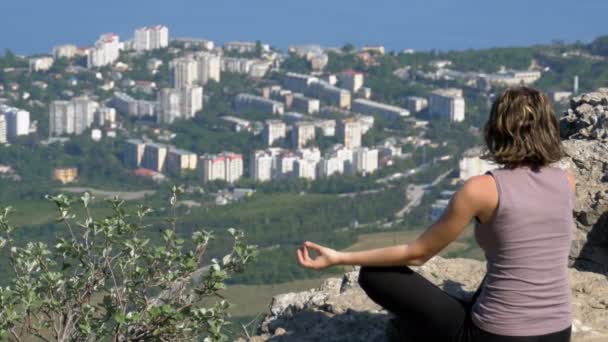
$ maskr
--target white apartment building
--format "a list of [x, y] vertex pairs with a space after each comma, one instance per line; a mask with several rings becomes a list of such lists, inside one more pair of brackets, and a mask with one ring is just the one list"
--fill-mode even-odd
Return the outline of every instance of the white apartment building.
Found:
[[412, 113], [417, 113], [427, 108], [428, 104], [428, 100], [422, 97], [413, 96], [409, 96], [407, 97], [406, 98], [406, 109], [410, 111]]
[[95, 121], [99, 126], [103, 126], [106, 125], [110, 127], [111, 127], [115, 126], [117, 117], [115, 108], [105, 107], [101, 107], [99, 108], [98, 108], [95, 114]]
[[220, 83], [221, 73], [221, 66], [222, 64], [221, 57], [207, 52], [201, 52], [196, 55], [196, 59], [198, 63], [198, 79], [201, 84], [204, 85], [210, 80], [213, 80]]
[[309, 86], [313, 83], [319, 81], [319, 79], [315, 77], [309, 75], [301, 74], [291, 72], [287, 72], [282, 81], [283, 85], [285, 88], [297, 93], [303, 93], [307, 92]]
[[244, 172], [244, 161], [243, 156], [244, 155], [230, 152], [223, 152], [222, 155], [225, 161], [225, 173], [224, 180], [229, 183], [234, 183], [243, 176]]
[[339, 107], [339, 108], [348, 109], [351, 107], [351, 101], [352, 97], [350, 91], [335, 86], [325, 81], [320, 80], [316, 82], [312, 82], [306, 90], [305, 94], [309, 96], [317, 98], [331, 105], [335, 105]]
[[70, 59], [77, 55], [78, 49], [76, 45], [68, 44], [64, 44], [66, 45], [61, 45], [53, 47], [53, 56], [56, 58], [63, 58]]
[[339, 138], [341, 142], [346, 148], [351, 149], [356, 148], [361, 146], [362, 134], [361, 124], [360, 121], [352, 118], [347, 118], [339, 121], [337, 128], [337, 133]]
[[355, 150], [353, 154], [353, 161], [352, 165], [355, 172], [360, 173], [366, 174], [371, 173], [378, 169], [378, 149], [370, 149], [366, 147], [362, 147]]
[[309, 159], [297, 159], [294, 164], [294, 175], [299, 178], [302, 178], [312, 180], [316, 179], [317, 160]]
[[482, 147], [475, 147], [464, 152], [462, 157], [459, 162], [460, 179], [464, 181], [468, 180], [470, 177], [483, 174], [488, 171], [499, 167], [499, 165], [489, 161], [480, 158], [482, 151]]
[[7, 137], [7, 131], [5, 115], [1, 113], [0, 114], [0, 144], [6, 144], [8, 140]]
[[155, 101], [137, 100], [127, 94], [119, 92], [115, 92], [113, 96], [110, 100], [108, 104], [109, 105], [123, 115], [139, 117], [148, 116], [154, 116], [156, 113], [156, 108], [159, 104]]
[[292, 131], [292, 144], [294, 148], [299, 149], [303, 147], [310, 141], [315, 139], [315, 127], [313, 123], [308, 121], [299, 121], [294, 124]]
[[65, 134], [74, 134], [74, 122], [75, 118], [74, 113], [74, 108], [73, 104], [69, 101], [53, 101], [49, 107], [50, 111], [49, 118], [50, 119], [49, 126], [49, 136], [57, 136]]
[[53, 101], [50, 105], [50, 117], [49, 132], [50, 136], [57, 136], [65, 134], [81, 134], [94, 124], [95, 114], [100, 105], [96, 101], [90, 100], [87, 96], [75, 97], [70, 101]]
[[283, 121], [279, 120], [266, 120], [265, 122], [263, 135], [265, 143], [270, 147], [276, 140], [282, 139], [286, 137], [286, 125]]
[[165, 171], [166, 165], [166, 159], [168, 151], [168, 147], [165, 145], [154, 143], [146, 143], [145, 146], [143, 158], [141, 163], [141, 167], [161, 173]]
[[307, 114], [311, 114], [318, 113], [320, 109], [320, 102], [318, 99], [314, 99], [306, 97], [301, 94], [297, 93], [292, 95], [291, 109], [297, 111], [302, 112]]
[[284, 113], [284, 107], [283, 103], [265, 98], [260, 96], [249, 94], [242, 94], [237, 95], [235, 99], [235, 110], [240, 113], [247, 111], [257, 111], [268, 112], [272, 114], [278, 114], [280, 115]]
[[133, 48], [137, 51], [146, 51], [164, 48], [169, 45], [169, 31], [168, 27], [161, 25], [154, 26], [150, 26], [137, 28], [134, 33]]
[[176, 119], [190, 119], [194, 117], [196, 113], [203, 109], [203, 88], [199, 86], [193, 87], [186, 87], [178, 89], [172, 88], [165, 88], [161, 89], [158, 95], [158, 114], [157, 121], [160, 123], [171, 123]]
[[169, 149], [166, 159], [166, 168], [171, 174], [179, 175], [182, 171], [195, 170], [197, 169], [197, 161], [198, 159], [196, 154], [192, 152], [180, 149]]
[[341, 87], [346, 89], [354, 93], [355, 93], [364, 86], [364, 77], [363, 73], [352, 70], [347, 70], [340, 74], [339, 78]]
[[279, 155], [277, 160], [276, 165], [275, 176], [284, 177], [289, 177], [293, 175], [295, 162], [299, 159], [297, 156], [290, 152], [284, 152]]
[[318, 167], [318, 173], [319, 177], [329, 177], [333, 175], [340, 174], [344, 174], [344, 168], [345, 160], [335, 155], [333, 156], [329, 156], [324, 158], [319, 162]]
[[94, 122], [95, 117], [95, 113], [99, 107], [99, 103], [95, 101], [90, 100], [87, 96], [82, 96], [71, 99], [74, 106], [74, 133], [78, 135], [83, 133], [87, 128], [91, 127]]
[[255, 151], [252, 156], [251, 161], [251, 177], [254, 181], [263, 182], [272, 180], [273, 168], [273, 156], [269, 152], [265, 151]]
[[194, 58], [190, 57], [184, 57], [180, 58], [174, 59], [170, 62], [169, 68], [173, 71], [173, 77], [174, 87], [179, 89], [193, 86], [198, 84], [199, 80], [199, 72], [198, 68], [199, 64]]
[[318, 147], [312, 147], [310, 148], [303, 148], [296, 150], [296, 155], [302, 159], [314, 160], [315, 162], [319, 162], [321, 159], [321, 153]]
[[6, 139], [10, 140], [17, 138], [15, 137], [29, 135], [30, 123], [30, 114], [28, 111], [17, 108], [4, 105], [0, 105], [0, 114], [4, 114]]
[[222, 57], [221, 60], [221, 71], [234, 73], [245, 74], [249, 74], [253, 65], [256, 63], [256, 60], [243, 58], [233, 57]]
[[29, 59], [29, 68], [30, 72], [48, 71], [52, 66], [54, 63], [54, 59], [51, 57], [38, 57], [34, 58]]
[[200, 157], [198, 171], [199, 169], [199, 176], [203, 182], [207, 182], [217, 180], [223, 180], [230, 183], [233, 183], [243, 176], [243, 155], [230, 152], [224, 152], [216, 155], [211, 154], [207, 154]]
[[120, 46], [119, 36], [113, 33], [106, 33], [108, 34], [101, 35], [93, 47], [89, 51], [87, 63], [88, 68], [97, 68], [112, 64], [119, 58]]
[[323, 136], [335, 136], [336, 132], [336, 122], [335, 120], [327, 119], [328, 120], [323, 119], [319, 119], [314, 121], [315, 126], [321, 130]]
[[135, 169], [141, 166], [145, 150], [146, 143], [142, 141], [135, 139], [130, 139], [125, 142], [123, 160], [127, 167]]
[[464, 120], [465, 116], [465, 100], [461, 89], [449, 88], [451, 89], [438, 89], [431, 92], [428, 99], [428, 105], [429, 113], [436, 116], [447, 119], [451, 121], [460, 122]]
[[377, 102], [365, 99], [357, 99], [353, 101], [351, 111], [359, 113], [373, 115], [378, 115], [382, 117], [386, 120], [396, 120], [410, 115], [410, 112], [406, 109], [399, 107]]

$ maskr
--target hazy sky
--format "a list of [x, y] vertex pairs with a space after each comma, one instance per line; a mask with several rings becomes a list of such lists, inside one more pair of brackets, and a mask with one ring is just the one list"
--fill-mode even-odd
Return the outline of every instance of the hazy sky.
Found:
[[556, 39], [572, 42], [577, 40], [589, 41], [600, 35], [608, 34], [608, 0], [512, 0], [508, 1], [484, 0], [376, 0], [372, 1], [314, 0], [241, 0], [237, 1], [177, 0], [105, 0], [101, 1], [79, 0], [0, 0], [0, 49], [9, 48], [18, 53], [48, 53], [55, 44], [74, 43], [78, 45], [91, 45], [102, 32], [116, 32], [124, 39], [131, 39], [134, 28], [142, 25], [163, 24], [169, 26], [171, 37], [184, 36], [205, 38], [220, 42], [231, 40], [261, 40], [282, 48], [298, 43], [318, 43], [324, 46], [341, 46], [347, 41], [359, 46], [365, 44], [380, 44], [395, 50], [410, 48], [425, 50], [436, 48], [444, 50], [546, 43]]

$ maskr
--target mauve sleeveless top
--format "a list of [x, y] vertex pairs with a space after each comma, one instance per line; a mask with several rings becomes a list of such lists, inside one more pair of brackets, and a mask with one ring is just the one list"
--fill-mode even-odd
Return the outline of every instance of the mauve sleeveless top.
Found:
[[575, 195], [571, 188], [565, 171], [554, 167], [544, 167], [536, 170], [528, 168], [498, 169], [487, 172], [494, 177], [497, 187], [499, 202], [494, 216], [484, 224], [478, 222], [475, 227], [475, 238], [485, 253], [487, 264], [487, 275], [480, 294], [472, 309], [472, 320], [481, 329], [495, 334], [511, 336], [525, 336], [542, 335], [563, 330], [570, 326], [572, 321], [571, 302], [571, 293], [569, 284], [568, 259], [574, 223], [572, 212], [575, 201]]

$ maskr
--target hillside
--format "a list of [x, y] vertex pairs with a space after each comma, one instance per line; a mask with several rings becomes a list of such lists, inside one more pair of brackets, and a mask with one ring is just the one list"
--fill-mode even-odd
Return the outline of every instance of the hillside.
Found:
[[[577, 201], [574, 212], [576, 229], [570, 255], [571, 265], [570, 273], [574, 312], [573, 341], [608, 341], [608, 134], [608, 89], [604, 88], [572, 99], [571, 106], [560, 121], [566, 156], [559, 164], [574, 175], [577, 181]], [[341, 278], [330, 278], [319, 288], [297, 293], [282, 294], [274, 297], [270, 306], [270, 311], [259, 328], [257, 336], [252, 337], [249, 341], [381, 341], [385, 339], [385, 327], [390, 315], [371, 301], [357, 284], [358, 272], [356, 268]], [[447, 259], [436, 257], [416, 270], [449, 293], [461, 298], [470, 297], [478, 286], [484, 273], [484, 263], [468, 259]]]

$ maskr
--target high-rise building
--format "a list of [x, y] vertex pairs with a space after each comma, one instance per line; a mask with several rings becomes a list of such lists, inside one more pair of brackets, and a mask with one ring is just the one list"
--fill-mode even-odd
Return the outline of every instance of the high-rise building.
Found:
[[294, 175], [299, 178], [302, 178], [312, 180], [316, 179], [317, 160], [309, 159], [302, 158], [295, 161], [294, 168]]
[[362, 147], [355, 150], [353, 154], [353, 161], [354, 171], [358, 173], [363, 173], [365, 174], [374, 172], [378, 167], [378, 149], [370, 149], [366, 147]]
[[166, 159], [166, 167], [167, 171], [173, 174], [178, 175], [185, 170], [197, 170], [197, 161], [198, 159], [196, 154], [192, 152], [184, 150], [178, 149], [169, 149]]
[[65, 134], [74, 134], [74, 108], [73, 104], [69, 101], [53, 101], [50, 105], [50, 111], [49, 136], [57, 136]]
[[340, 79], [341, 87], [347, 89], [353, 93], [355, 93], [364, 85], [364, 77], [363, 73], [355, 71], [351, 69], [345, 71], [341, 73], [339, 77]]
[[66, 134], [81, 134], [94, 124], [95, 114], [100, 105], [96, 102], [84, 96], [74, 98], [70, 101], [53, 101], [50, 106], [50, 123], [49, 128], [50, 132], [50, 136], [56, 136]]
[[115, 108], [105, 107], [99, 107], [95, 113], [95, 123], [100, 126], [103, 126], [114, 127], [116, 123], [116, 112]]
[[113, 33], [106, 33], [108, 34], [101, 35], [93, 47], [89, 51], [87, 62], [87, 66], [90, 68], [94, 68], [101, 67], [112, 64], [119, 58], [120, 46], [119, 36]]
[[215, 155], [211, 154], [207, 154], [200, 157], [198, 169], [199, 175], [202, 181], [205, 182], [216, 180], [223, 180], [230, 183], [233, 183], [243, 176], [243, 156], [240, 154], [229, 152], [225, 152]]
[[275, 164], [275, 175], [278, 177], [288, 177], [293, 175], [295, 162], [300, 158], [290, 152], [286, 151], [286, 152], [282, 153], [275, 157], [277, 160]]
[[6, 137], [9, 141], [18, 137], [19, 136], [24, 136], [29, 134], [30, 122], [30, 114], [28, 111], [17, 108], [4, 105], [0, 105], [0, 114], [4, 114], [5, 123]]
[[221, 71], [221, 57], [217, 55], [206, 52], [201, 52], [196, 55], [196, 59], [198, 63], [198, 79], [201, 84], [205, 85], [209, 80], [213, 80], [220, 83]]
[[357, 120], [352, 118], [348, 118], [342, 120], [338, 122], [337, 133], [339, 138], [345, 147], [349, 149], [356, 148], [361, 146], [361, 140], [362, 136], [361, 127], [361, 123]]
[[0, 144], [6, 144], [7, 142], [7, 131], [5, 115], [1, 113], [0, 114]]
[[340, 174], [344, 173], [344, 164], [345, 164], [344, 160], [335, 155], [324, 158], [319, 162], [318, 167], [318, 173], [319, 177], [329, 177], [336, 174]]
[[115, 92], [113, 96], [109, 101], [108, 105], [116, 109], [120, 113], [124, 115], [131, 116], [139, 117], [150, 116], [154, 116], [156, 113], [157, 101], [138, 100], [125, 93]]
[[168, 150], [167, 146], [161, 144], [151, 143], [145, 143], [144, 155], [142, 161], [141, 166], [147, 169], [159, 172], [164, 173], [166, 165], [166, 158]]
[[286, 125], [283, 121], [279, 120], [266, 120], [263, 133], [264, 141], [268, 146], [272, 146], [273, 143], [278, 140], [286, 137]]
[[283, 85], [285, 88], [297, 93], [306, 93], [310, 85], [315, 82], [319, 82], [319, 79], [313, 76], [302, 74], [295, 73], [289, 72], [285, 74], [282, 80]]
[[294, 148], [298, 149], [303, 147], [310, 141], [315, 139], [315, 127], [313, 123], [308, 121], [299, 121], [294, 124], [292, 132], [292, 144]]
[[168, 46], [169, 42], [169, 31], [167, 27], [160, 25], [152, 26], [137, 28], [134, 33], [134, 49], [138, 51], [144, 51], [164, 48]]
[[462, 90], [460, 89], [451, 88], [449, 89], [438, 89], [431, 92], [428, 99], [428, 104], [429, 114], [448, 119], [451, 121], [460, 122], [464, 120], [465, 116], [465, 102]]
[[225, 161], [225, 175], [224, 180], [230, 183], [234, 183], [243, 176], [244, 170], [244, 166], [243, 155], [235, 153], [227, 152], [222, 153]]
[[273, 162], [273, 156], [266, 151], [255, 151], [252, 156], [251, 161], [251, 178], [256, 181], [261, 182], [267, 181], [271, 180], [272, 176]]
[[237, 95], [235, 99], [235, 110], [240, 113], [248, 111], [259, 111], [274, 114], [278, 114], [280, 115], [284, 113], [284, 107], [283, 103], [282, 103], [259, 96], [250, 94], [246, 94], [242, 93]]
[[218, 155], [211, 155], [207, 154], [200, 157], [198, 171], [199, 169], [199, 175], [203, 182], [207, 182], [217, 180], [225, 180], [226, 171], [225, 168], [226, 165], [224, 156]]
[[77, 54], [78, 48], [76, 45], [68, 44], [64, 44], [66, 45], [55, 46], [53, 49], [53, 54], [55, 58], [63, 58], [70, 59], [74, 57]]
[[319, 112], [320, 108], [320, 102], [318, 99], [314, 99], [306, 97], [301, 94], [296, 93], [292, 95], [292, 102], [291, 106], [292, 110], [299, 111], [308, 114], [313, 114]]
[[175, 59], [170, 62], [170, 68], [173, 72], [173, 77], [174, 87], [179, 89], [196, 85], [199, 81], [199, 72], [198, 68], [199, 64], [194, 58], [190, 57], [184, 57]]
[[130, 139], [126, 141], [124, 148], [124, 154], [123, 156], [124, 162], [127, 167], [135, 169], [141, 166], [145, 150], [146, 145], [143, 141], [134, 139]]
[[194, 117], [196, 113], [203, 109], [203, 88], [199, 86], [194, 87], [187, 87], [179, 89], [171, 88], [165, 88], [161, 89], [158, 95], [159, 99], [158, 116], [158, 123], [171, 123], [176, 119], [190, 119]]
[[323, 80], [319, 80], [310, 84], [305, 93], [306, 95], [317, 98], [321, 100], [328, 104], [337, 106], [344, 109], [350, 109], [352, 96], [350, 91], [335, 86]]
[[406, 109], [407, 109], [412, 113], [417, 113], [427, 108], [428, 104], [428, 102], [426, 98], [413, 96], [408, 96], [406, 99]]
[[182, 114], [184, 119], [190, 119], [194, 117], [197, 113], [203, 109], [203, 87], [199, 86], [194, 87], [188, 87], [181, 90], [181, 108]]
[[87, 96], [80, 96], [72, 99], [72, 103], [74, 107], [74, 134], [78, 135], [83, 133], [87, 129], [94, 123], [95, 113], [99, 107], [99, 103], [95, 101], [90, 100]]
[[30, 72], [47, 71], [51, 68], [55, 60], [51, 57], [34, 57], [36, 58], [31, 58], [29, 61], [29, 66]]

